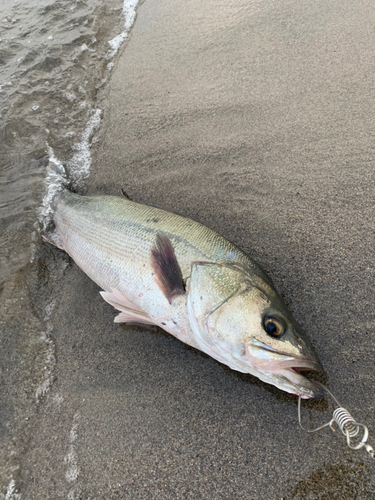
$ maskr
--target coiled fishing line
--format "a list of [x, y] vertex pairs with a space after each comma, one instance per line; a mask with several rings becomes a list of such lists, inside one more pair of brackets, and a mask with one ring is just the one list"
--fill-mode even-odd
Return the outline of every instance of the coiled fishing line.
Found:
[[[369, 435], [368, 428], [363, 424], [356, 422], [350, 413], [344, 408], [340, 404], [334, 395], [329, 390], [329, 389], [319, 382], [314, 382], [319, 385], [325, 392], [330, 395], [338, 406], [334, 411], [331, 421], [314, 429], [307, 429], [302, 426], [301, 417], [301, 396], [299, 396], [298, 403], [298, 418], [300, 427], [305, 431], [309, 433], [313, 433], [323, 429], [324, 428], [329, 426], [334, 433], [335, 431], [333, 425], [336, 423], [344, 436], [346, 436], [346, 439], [348, 447], [353, 450], [357, 450], [364, 447], [371, 457], [374, 458], [374, 451], [373, 447], [366, 443]], [[359, 440], [359, 436], [362, 431], [362, 436]]]

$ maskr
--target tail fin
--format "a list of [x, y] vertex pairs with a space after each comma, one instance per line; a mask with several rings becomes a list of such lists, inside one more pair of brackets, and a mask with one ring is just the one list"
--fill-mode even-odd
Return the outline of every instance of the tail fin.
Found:
[[47, 168], [47, 174], [45, 179], [46, 191], [40, 208], [38, 214], [38, 218], [40, 225], [40, 229], [43, 235], [44, 240], [62, 249], [63, 247], [57, 232], [54, 226], [53, 218], [56, 201], [63, 192], [68, 189], [69, 183], [64, 166], [54, 155], [54, 153], [51, 147], [47, 145], [47, 149], [49, 156], [49, 162]]

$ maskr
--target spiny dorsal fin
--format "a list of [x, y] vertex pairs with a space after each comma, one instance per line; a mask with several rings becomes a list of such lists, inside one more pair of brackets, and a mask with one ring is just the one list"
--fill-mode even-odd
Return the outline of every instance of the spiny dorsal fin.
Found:
[[121, 192], [124, 197], [129, 200], [132, 201], [130, 197], [127, 193], [123, 188], [121, 188]]
[[156, 236], [156, 242], [151, 251], [151, 256], [152, 266], [155, 273], [158, 285], [161, 290], [170, 303], [172, 303], [172, 299], [177, 295], [182, 294], [185, 292], [182, 275], [171, 243], [168, 237], [162, 233], [158, 232]]

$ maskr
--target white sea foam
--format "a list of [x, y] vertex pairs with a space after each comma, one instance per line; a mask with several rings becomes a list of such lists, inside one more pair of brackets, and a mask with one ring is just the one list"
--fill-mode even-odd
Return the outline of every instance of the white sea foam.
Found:
[[63, 97], [69, 101], [69, 102], [73, 102], [76, 98], [75, 94], [74, 93], [70, 93], [67, 92], [63, 93]]
[[67, 469], [65, 475], [66, 479], [69, 483], [73, 483], [71, 488], [68, 494], [68, 499], [76, 499], [81, 487], [77, 483], [78, 476], [80, 471], [78, 463], [78, 459], [74, 444], [77, 439], [78, 435], [78, 421], [80, 417], [79, 411], [73, 416], [73, 424], [70, 432], [69, 439], [69, 444], [68, 453], [64, 456], [64, 461], [67, 465]]
[[7, 85], [7, 87], [12, 86], [12, 82], [8, 81], [10, 82], [5, 82], [2, 84], [0, 84], [0, 92], [2, 91], [2, 87], [6, 87]]
[[124, 0], [123, 9], [123, 14], [125, 18], [124, 31], [112, 39], [108, 43], [110, 49], [106, 55], [106, 59], [110, 59], [114, 57], [117, 53], [122, 43], [127, 39], [129, 32], [131, 28], [134, 23], [136, 14], [136, 8], [140, 0]]
[[35, 397], [37, 402], [39, 403], [41, 398], [45, 396], [49, 391], [52, 385], [53, 381], [53, 378], [54, 377], [50, 376], [42, 382], [38, 387], [35, 392]]
[[102, 113], [100, 109], [96, 109], [90, 118], [81, 137], [81, 142], [74, 144], [73, 148], [74, 148], [76, 152], [67, 164], [67, 170], [69, 173], [69, 177], [75, 186], [79, 186], [83, 180], [85, 180], [88, 176], [92, 161], [90, 149], [90, 143], [92, 136], [99, 128]]
[[3, 500], [20, 500], [21, 498], [21, 494], [18, 494], [15, 490], [15, 482], [13, 478], [10, 481], [8, 486], [7, 489], [6, 495], [1, 495], [0, 498], [1, 500], [1, 497], [5, 499]]
[[72, 55], [70, 57], [73, 61], [77, 61], [82, 54], [87, 51], [90, 52], [95, 52], [95, 49], [89, 48], [85, 43], [73, 51]]
[[50, 317], [52, 313], [56, 303], [56, 301], [54, 298], [50, 303], [46, 305], [45, 310], [44, 322], [45, 321], [47, 321]]
[[52, 314], [56, 302], [53, 299], [45, 308], [44, 320], [46, 323], [46, 330], [41, 332], [39, 340], [40, 340], [44, 356], [44, 363], [43, 380], [35, 390], [35, 397], [38, 404], [42, 398], [45, 397], [50, 390], [54, 379], [52, 374], [54, 365], [56, 364], [55, 349], [51, 334], [53, 327], [49, 320]]

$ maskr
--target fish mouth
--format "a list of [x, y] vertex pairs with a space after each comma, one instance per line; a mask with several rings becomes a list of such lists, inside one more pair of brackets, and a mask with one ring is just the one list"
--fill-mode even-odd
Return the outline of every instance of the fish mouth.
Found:
[[291, 356], [290, 354], [278, 351], [254, 339], [252, 344], [246, 348], [246, 353], [251, 362], [254, 367], [265, 374], [267, 378], [272, 379], [272, 384], [277, 386], [282, 390], [298, 396], [304, 399], [315, 398], [320, 399], [324, 394], [320, 386], [316, 383], [303, 376], [300, 372], [322, 370], [319, 361], [302, 357]]
[[[315, 365], [312, 362], [309, 368], [298, 366], [294, 366], [275, 371], [275, 375], [281, 377], [279, 387], [286, 391], [301, 397], [303, 399], [310, 399], [314, 398], [319, 399], [323, 397], [324, 393], [321, 387], [316, 383], [301, 375], [301, 371], [316, 371], [317, 369]], [[282, 387], [287, 380], [288, 389]]]
[[319, 385], [313, 381], [310, 380], [300, 373], [304, 371], [317, 371], [319, 364], [307, 360], [297, 360], [293, 366], [283, 368], [274, 372], [277, 375], [281, 377], [281, 382], [287, 381], [291, 388], [286, 391], [306, 399], [314, 398], [319, 399], [323, 397], [324, 395], [323, 391]]

